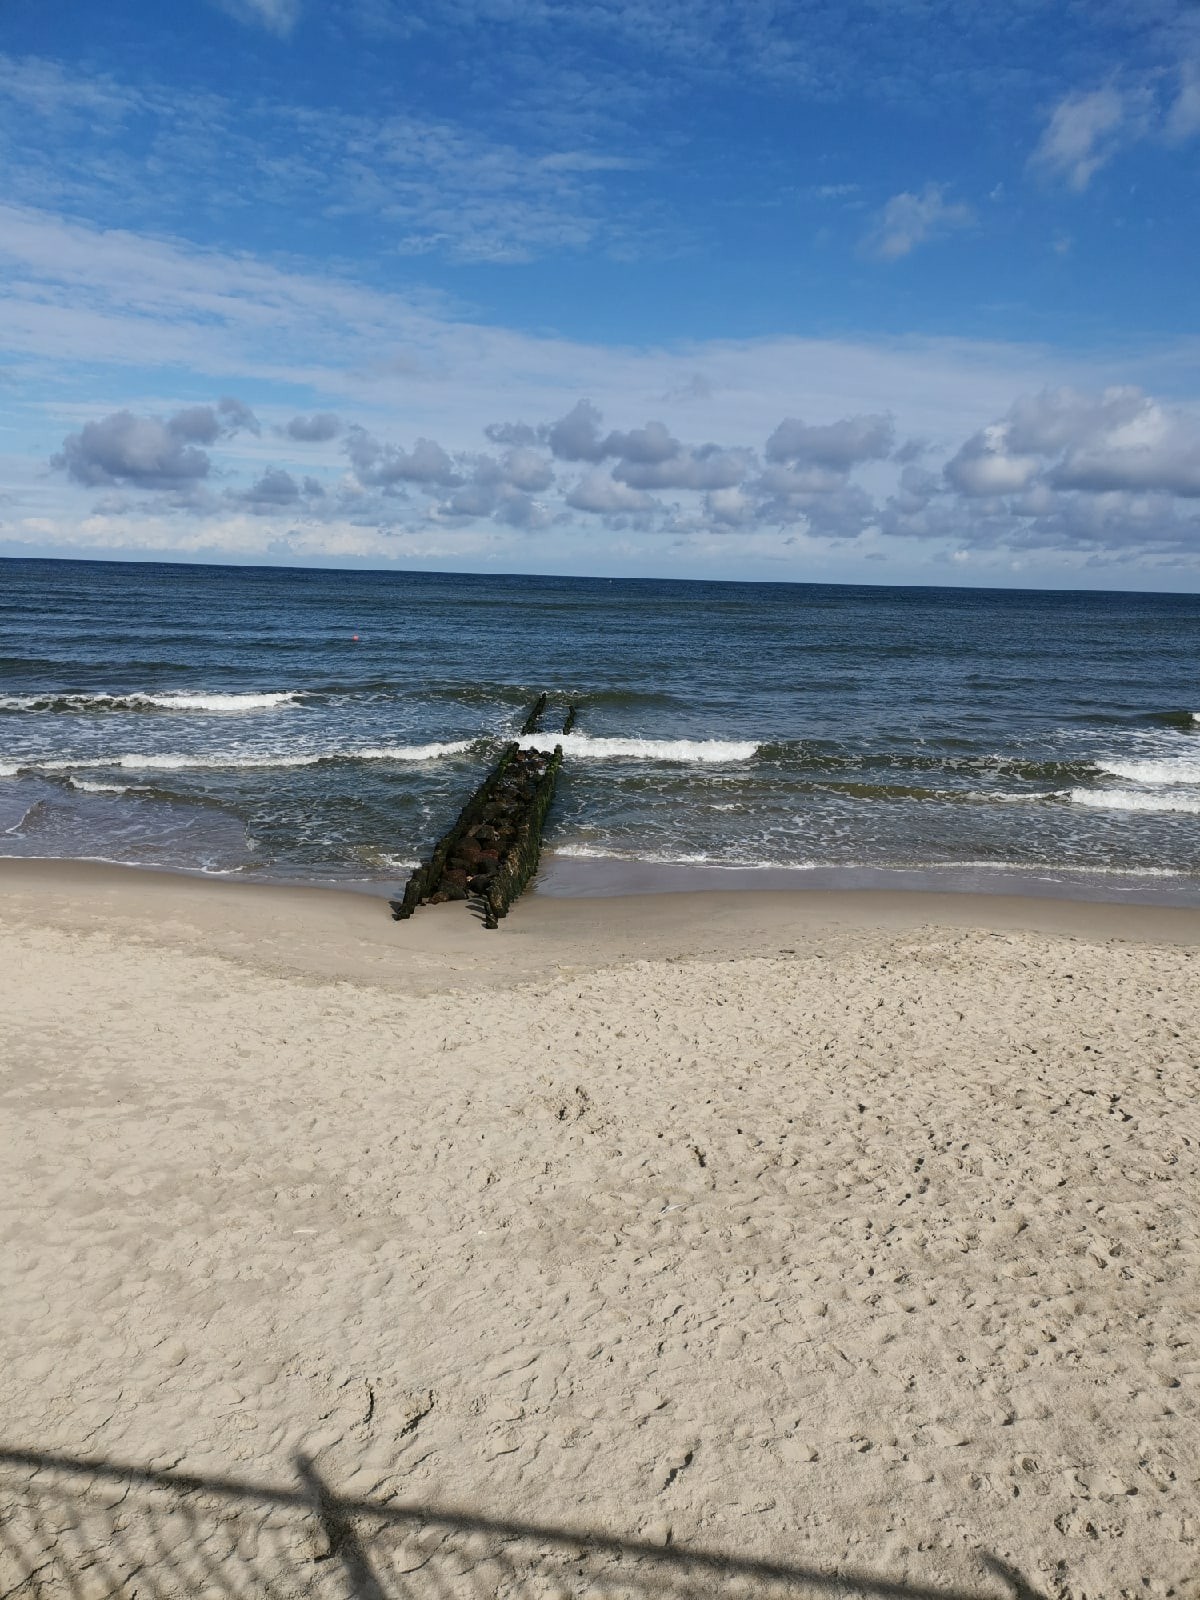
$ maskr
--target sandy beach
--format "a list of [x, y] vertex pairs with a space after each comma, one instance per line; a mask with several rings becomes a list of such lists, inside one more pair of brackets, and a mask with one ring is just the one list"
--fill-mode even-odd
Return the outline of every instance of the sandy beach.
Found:
[[[1200, 1595], [1200, 1111], [1200, 912], [1163, 908], [924, 894], [704, 894], [523, 902], [496, 934], [454, 905], [394, 925], [380, 900], [332, 891], [250, 886], [68, 863], [0, 862], [3, 1239], [0, 1386], [0, 1594], [850, 1594], [1083, 1597]], [[698, 1551], [763, 1565], [738, 1570], [689, 1563]], [[359, 1504], [335, 1529], [321, 1493]]]

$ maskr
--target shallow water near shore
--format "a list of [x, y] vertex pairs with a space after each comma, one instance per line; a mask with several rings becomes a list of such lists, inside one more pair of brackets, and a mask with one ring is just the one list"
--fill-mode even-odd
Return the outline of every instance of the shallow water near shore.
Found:
[[786, 872], [788, 886], [935, 886], [1200, 903], [1200, 602], [1196, 597], [590, 580], [0, 561], [0, 854], [100, 859], [256, 877], [393, 886], [438, 836], [542, 689], [552, 696], [542, 738], [552, 743], [569, 703], [579, 707], [548, 829], [544, 892], [617, 892], [631, 878], [659, 887], [714, 886]]

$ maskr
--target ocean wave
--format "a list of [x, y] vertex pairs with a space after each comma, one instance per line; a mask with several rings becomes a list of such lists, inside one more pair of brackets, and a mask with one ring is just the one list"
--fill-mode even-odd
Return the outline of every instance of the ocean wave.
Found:
[[18, 775], [21, 769], [18, 764], [9, 762], [0, 762], [0, 778], [10, 777], [14, 777]]
[[99, 757], [30, 759], [13, 771], [42, 771], [72, 773], [83, 769], [149, 771], [301, 768], [336, 762], [377, 761], [420, 762], [462, 753], [471, 747], [469, 741], [356, 748], [330, 751], [259, 754], [241, 752], [185, 753], [130, 753]]
[[[547, 853], [554, 857], [602, 861], [606, 860], [657, 865], [703, 866], [726, 870], [768, 870], [781, 866], [778, 861], [746, 860], [733, 860], [719, 857], [707, 852], [624, 851], [581, 844], [556, 845]], [[788, 870], [794, 867], [801, 870], [818, 866], [816, 862], [782, 863]]]
[[38, 800], [30, 805], [15, 824], [0, 830], [0, 835], [7, 836], [14, 836], [20, 834], [26, 825], [44, 806], [44, 801]]
[[127, 785], [115, 784], [109, 784], [87, 780], [71, 776], [67, 780], [71, 788], [80, 792], [94, 794], [125, 794], [131, 792], [131, 787]]
[[724, 763], [750, 760], [760, 747], [752, 741], [699, 740], [602, 737], [579, 733], [565, 735], [545, 734], [528, 736], [519, 741], [522, 747], [542, 749], [561, 744], [564, 755], [584, 759], [631, 759], [677, 763]]
[[1195, 879], [1198, 875], [1184, 868], [1068, 863], [1032, 860], [972, 858], [929, 861], [887, 861], [823, 859], [784, 860], [776, 859], [733, 859], [704, 852], [674, 852], [594, 846], [582, 843], [555, 844], [544, 853], [547, 860], [559, 858], [670, 866], [698, 866], [731, 871], [763, 871], [910, 874], [976, 871], [1052, 880], [1058, 878]]
[[1200, 794], [1156, 792], [1124, 789], [1073, 789], [1066, 792], [1066, 798], [1073, 803], [1093, 808], [1137, 812], [1182, 813], [1200, 814]]
[[301, 697], [299, 691], [227, 693], [196, 693], [188, 691], [97, 693], [49, 693], [0, 697], [0, 711], [68, 714], [131, 711], [159, 711], [181, 713], [237, 714], [297, 704]]
[[1137, 783], [1165, 785], [1200, 784], [1200, 756], [1188, 755], [1184, 756], [1155, 759], [1117, 760], [1107, 759], [1098, 763], [1100, 772]]

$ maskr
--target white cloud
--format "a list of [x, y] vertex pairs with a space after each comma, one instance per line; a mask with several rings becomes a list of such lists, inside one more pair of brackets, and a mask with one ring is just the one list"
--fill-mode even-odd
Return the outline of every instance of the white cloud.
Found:
[[1200, 133], [1200, 61], [1188, 61], [1181, 67], [1179, 89], [1167, 113], [1164, 132], [1171, 143], [1180, 143]]
[[1068, 95], [1056, 105], [1032, 159], [1035, 164], [1064, 179], [1076, 190], [1084, 190], [1098, 169], [1112, 159], [1123, 143], [1137, 136], [1138, 120], [1126, 94], [1112, 85], [1088, 92]]
[[573, 509], [596, 514], [610, 515], [645, 512], [654, 509], [656, 502], [647, 494], [617, 481], [610, 475], [599, 469], [586, 475], [573, 485], [566, 495], [566, 505]]
[[298, 415], [291, 418], [283, 430], [290, 439], [299, 442], [327, 442], [336, 437], [341, 430], [341, 420], [336, 414], [326, 412], [307, 415]]
[[1094, 396], [1063, 388], [1017, 401], [1005, 417], [971, 436], [946, 466], [947, 480], [966, 496], [1008, 495], [1027, 489], [1037, 481], [1050, 488], [1101, 494], [1116, 491], [1139, 491], [1186, 499], [1200, 497], [1200, 415], [1166, 406], [1134, 387], [1121, 387]]
[[765, 453], [769, 460], [777, 462], [808, 463], [842, 473], [859, 463], [886, 457], [894, 445], [895, 427], [893, 418], [887, 415], [867, 414], [842, 419], [832, 424], [808, 425], [795, 418], [787, 417], [767, 440]]
[[945, 185], [928, 182], [919, 193], [903, 192], [891, 198], [878, 214], [874, 226], [863, 242], [867, 252], [882, 259], [895, 260], [907, 256], [918, 246], [953, 231], [971, 226], [975, 220], [972, 208], [964, 203], [947, 201]]
[[214, 0], [218, 7], [240, 22], [258, 25], [281, 36], [287, 35], [294, 26], [300, 12], [300, 0]]
[[[1036, 349], [953, 341], [715, 340], [681, 349], [620, 349], [541, 338], [448, 316], [435, 303], [132, 234], [100, 231], [17, 207], [0, 213], [0, 261], [7, 263], [9, 292], [0, 303], [0, 342], [21, 382], [10, 389], [2, 541], [36, 540], [36, 526], [93, 528], [79, 549], [120, 549], [126, 518], [140, 521], [129, 547], [160, 530], [159, 552], [203, 550], [206, 524], [226, 552], [241, 528], [249, 555], [272, 528], [299, 560], [350, 548], [349, 527], [363, 530], [358, 549], [403, 550], [516, 551], [515, 539], [534, 541], [512, 564], [554, 570], [581, 530], [592, 530], [578, 568], [626, 545], [662, 571], [663, 535], [753, 549], [759, 534], [840, 543], [877, 524], [923, 548], [953, 541], [1035, 550], [1048, 541], [1119, 540], [1118, 503], [1128, 510], [1126, 547], [1177, 549], [1196, 541], [1192, 412], [1112, 379], [1123, 375]], [[681, 424], [694, 402], [665, 403], [683, 363], [705, 371], [704, 444], [689, 441]], [[314, 445], [338, 417], [346, 472], [340, 481], [308, 482]], [[891, 453], [895, 437], [923, 440], [925, 477]], [[206, 373], [214, 389], [233, 386], [246, 398], [212, 406], [194, 393]], [[1178, 387], [1186, 350], [1164, 351], [1163, 368]], [[247, 433], [249, 400], [269, 426], [259, 440]], [[587, 470], [557, 483], [556, 462], [571, 459]], [[581, 371], [594, 399], [579, 399]], [[52, 453], [63, 471], [44, 474]]]

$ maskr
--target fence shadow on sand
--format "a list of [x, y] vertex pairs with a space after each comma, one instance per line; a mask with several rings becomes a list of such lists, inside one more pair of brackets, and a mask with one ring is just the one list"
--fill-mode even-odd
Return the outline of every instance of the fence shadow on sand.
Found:
[[118, 1596], [149, 1600], [296, 1600], [564, 1600], [587, 1596], [587, 1600], [822, 1600], [832, 1595], [870, 1600], [1042, 1600], [1014, 1569], [981, 1554], [981, 1586], [970, 1590], [925, 1587], [862, 1572], [833, 1572], [612, 1537], [584, 1530], [494, 1519], [461, 1510], [342, 1497], [330, 1492], [311, 1461], [297, 1457], [297, 1485], [287, 1488], [141, 1468], [114, 1462], [0, 1448], [0, 1600], [98, 1600]]

